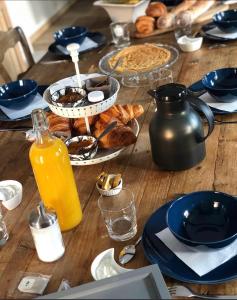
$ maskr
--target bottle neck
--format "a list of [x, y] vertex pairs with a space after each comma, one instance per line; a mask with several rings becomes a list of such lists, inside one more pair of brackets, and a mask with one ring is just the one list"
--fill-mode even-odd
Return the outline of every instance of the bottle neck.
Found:
[[32, 117], [33, 129], [35, 133], [36, 137], [35, 143], [40, 145], [47, 144], [53, 141], [53, 137], [49, 131], [49, 128], [45, 113], [42, 109], [36, 109], [32, 111]]

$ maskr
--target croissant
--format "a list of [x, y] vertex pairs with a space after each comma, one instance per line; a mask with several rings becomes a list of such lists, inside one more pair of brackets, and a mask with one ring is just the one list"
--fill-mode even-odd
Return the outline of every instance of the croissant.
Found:
[[99, 118], [95, 124], [94, 136], [97, 137], [103, 132], [107, 125], [114, 121], [117, 121], [117, 125], [110, 133], [103, 137], [100, 141], [100, 148], [119, 148], [130, 145], [136, 142], [136, 137], [131, 128], [126, 125], [129, 121], [140, 116], [144, 111], [142, 105], [134, 105], [128, 104], [126, 105], [115, 105], [106, 111], [100, 114]]
[[[78, 135], [85, 135], [87, 134], [87, 130], [85, 120], [84, 118], [77, 118], [79, 119], [75, 119], [73, 123], [73, 128]], [[94, 124], [98, 117], [96, 116], [90, 116], [88, 119], [90, 127], [91, 126]]]
[[[123, 124], [119, 123], [115, 128], [102, 138], [101, 138], [99, 143], [101, 148], [114, 149], [123, 147], [128, 146], [136, 142], [136, 137], [134, 133], [130, 127], [128, 126], [124, 126]], [[104, 131], [105, 127], [101, 126], [101, 127], [95, 130], [94, 132], [94, 136], [97, 137]]]
[[148, 34], [153, 32], [155, 28], [155, 18], [148, 16], [142, 16], [138, 18], [135, 23], [136, 31], [140, 33]]
[[153, 2], [155, 3], [150, 3], [147, 8], [146, 11], [146, 15], [149, 16], [154, 17], [158, 17], [163, 16], [167, 14], [167, 9], [166, 5], [161, 2]]
[[70, 136], [71, 134], [71, 132], [70, 119], [63, 117], [57, 115], [51, 112], [48, 112], [46, 115], [49, 126], [49, 131], [54, 133], [59, 132], [60, 132], [66, 135], [66, 136]]

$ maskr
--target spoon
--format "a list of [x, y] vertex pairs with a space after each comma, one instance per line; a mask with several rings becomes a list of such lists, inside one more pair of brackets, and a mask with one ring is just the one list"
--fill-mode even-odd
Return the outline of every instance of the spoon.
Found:
[[120, 264], [124, 265], [125, 264], [129, 262], [135, 255], [136, 251], [136, 247], [140, 242], [142, 239], [141, 235], [134, 245], [129, 245], [124, 247], [119, 254], [119, 260]]

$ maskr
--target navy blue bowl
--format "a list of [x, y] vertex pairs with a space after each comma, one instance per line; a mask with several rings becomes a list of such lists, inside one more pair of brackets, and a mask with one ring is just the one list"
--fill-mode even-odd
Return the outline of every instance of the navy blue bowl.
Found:
[[237, 10], [227, 10], [229, 11], [220, 12], [214, 15], [213, 17], [213, 21], [216, 26], [222, 31], [228, 33], [233, 33], [237, 32]]
[[0, 105], [1, 105], [6, 107], [15, 106], [20, 109], [28, 105], [33, 99], [37, 93], [38, 88], [37, 83], [37, 82], [33, 80], [23, 79], [25, 80], [21, 80], [10, 82], [0, 86]]
[[237, 68], [222, 68], [224, 69], [220, 69], [207, 73], [202, 79], [202, 83], [209, 94], [215, 98], [218, 102], [232, 102], [237, 100]]
[[167, 225], [176, 238], [187, 245], [192, 246], [204, 245], [213, 248], [220, 248], [226, 246], [232, 242], [237, 238], [237, 219], [236, 215], [237, 211], [237, 199], [230, 195], [221, 192], [207, 191], [201, 191], [188, 194], [174, 201], [169, 208], [167, 212], [166, 219]]
[[59, 30], [54, 33], [54, 38], [57, 43], [65, 47], [69, 44], [71, 43], [75, 43], [82, 44], [88, 32], [88, 30], [86, 27], [82, 27], [74, 26], [73, 27], [69, 27]]

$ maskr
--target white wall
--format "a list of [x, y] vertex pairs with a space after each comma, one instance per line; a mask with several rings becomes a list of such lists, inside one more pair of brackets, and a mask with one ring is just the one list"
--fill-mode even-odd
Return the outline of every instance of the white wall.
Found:
[[33, 34], [51, 17], [66, 4], [69, 0], [5, 0], [7, 6], [9, 15], [13, 26], [21, 26], [25, 34], [28, 38]]

